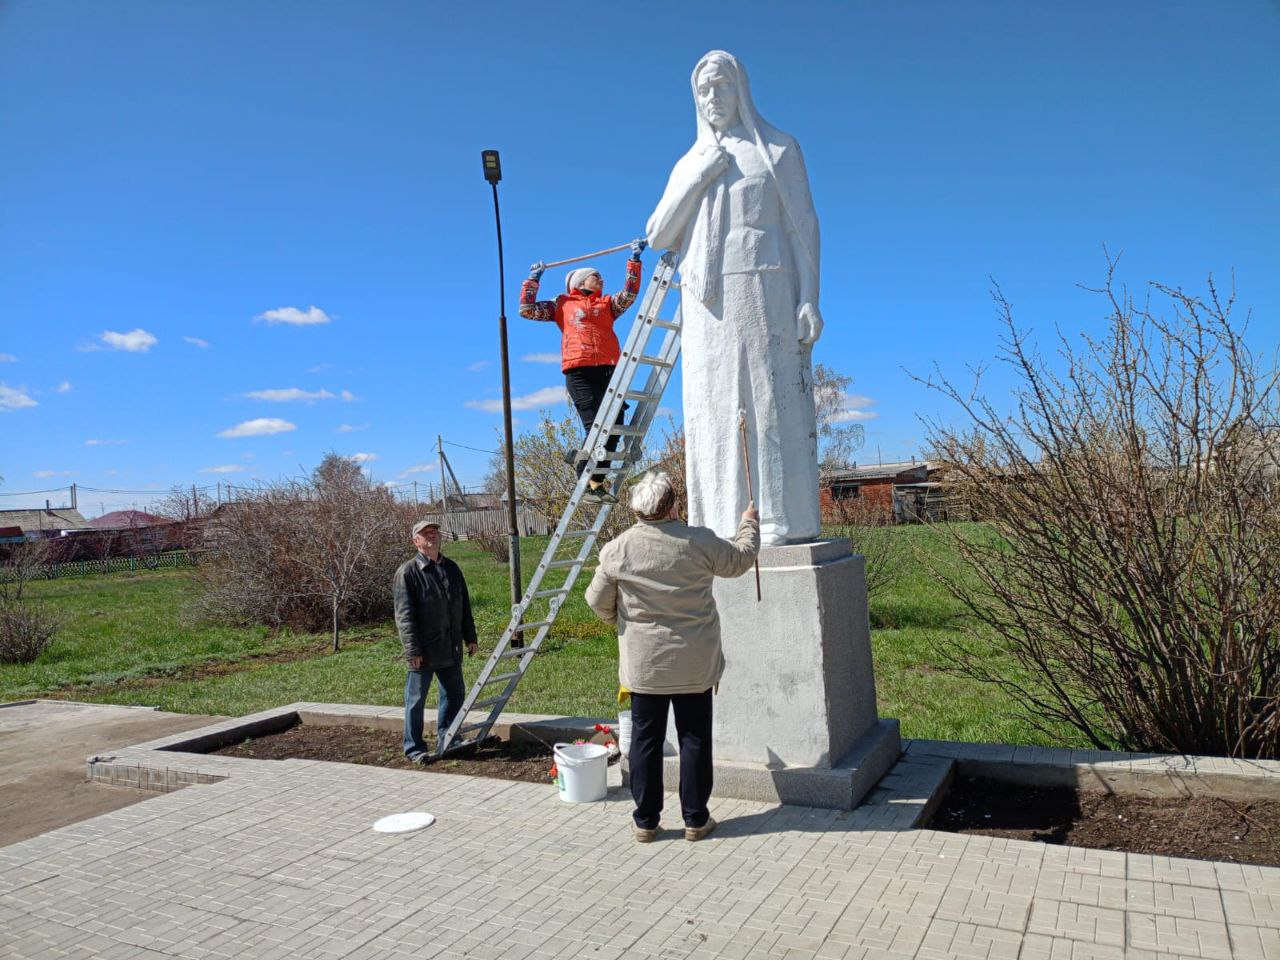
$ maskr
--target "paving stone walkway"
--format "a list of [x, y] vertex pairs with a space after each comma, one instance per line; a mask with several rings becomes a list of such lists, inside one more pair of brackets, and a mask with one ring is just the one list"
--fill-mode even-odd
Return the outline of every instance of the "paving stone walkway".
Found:
[[[0, 958], [372, 960], [376, 958], [713, 958], [1018, 958], [1052, 960], [1123, 957], [1280, 958], [1280, 870], [1068, 848], [911, 829], [937, 760], [906, 754], [871, 802], [851, 813], [713, 800], [720, 828], [705, 841], [688, 844], [677, 830], [676, 798], [668, 797], [667, 830], [653, 845], [635, 845], [628, 832], [630, 803], [620, 792], [601, 804], [569, 805], [543, 785], [305, 761], [259, 761], [218, 783], [200, 783], [0, 850]], [[384, 814], [419, 809], [438, 816], [435, 826], [407, 836], [374, 834], [369, 826]]]

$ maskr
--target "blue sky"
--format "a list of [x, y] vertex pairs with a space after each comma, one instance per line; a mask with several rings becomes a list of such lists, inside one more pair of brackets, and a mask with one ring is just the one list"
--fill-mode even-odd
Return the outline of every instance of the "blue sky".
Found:
[[[953, 375], [994, 355], [999, 328], [987, 291], [993, 277], [1038, 336], [1101, 329], [1103, 305], [1075, 286], [1102, 278], [1104, 245], [1122, 253], [1121, 279], [1138, 286], [1152, 278], [1199, 290], [1207, 273], [1234, 278], [1258, 348], [1274, 350], [1280, 330], [1280, 4], [1265, 1], [1095, 3], [951, 2], [549, 4], [101, 2], [11, 0], [0, 7], [0, 495], [69, 485], [128, 491], [278, 478], [311, 468], [327, 450], [362, 456], [378, 480], [435, 482], [435, 435], [468, 447], [493, 448], [501, 416], [482, 407], [499, 397], [496, 262], [491, 200], [478, 153], [499, 148], [514, 386], [526, 429], [542, 405], [563, 413], [558, 365], [519, 358], [556, 353], [554, 329], [515, 318], [515, 299], [527, 265], [618, 244], [640, 234], [669, 171], [695, 133], [687, 74], [706, 49], [730, 49], [747, 65], [761, 114], [802, 143], [823, 231], [823, 335], [814, 357], [855, 378], [848, 413], [867, 427], [864, 461], [920, 453], [920, 416], [952, 414], [903, 371], [926, 372], [935, 361]], [[82, 511], [147, 502], [146, 493], [83, 493]], [[447, 447], [463, 483], [480, 482], [485, 454]], [[623, 253], [600, 262], [610, 287], [621, 284]], [[3, 507], [33, 505], [63, 493], [0, 497]], [[679, 411], [678, 383], [666, 403]]]

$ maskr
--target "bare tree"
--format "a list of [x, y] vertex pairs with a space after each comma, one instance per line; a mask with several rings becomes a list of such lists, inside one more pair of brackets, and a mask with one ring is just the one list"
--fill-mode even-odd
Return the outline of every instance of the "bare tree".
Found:
[[853, 552], [864, 556], [866, 588], [869, 596], [876, 596], [892, 586], [900, 575], [907, 558], [903, 539], [892, 523], [892, 516], [878, 505], [869, 504], [866, 499], [859, 497], [848, 499], [833, 499], [831, 509], [835, 519], [833, 532], [850, 540]]
[[813, 386], [818, 428], [820, 470], [824, 473], [848, 468], [856, 452], [861, 449], [865, 439], [865, 431], [862, 425], [843, 422], [843, 416], [847, 402], [847, 392], [853, 381], [851, 377], [839, 373], [826, 365], [819, 363], [813, 368]]
[[[1275, 360], [1261, 364], [1244, 343], [1244, 326], [1232, 320], [1233, 295], [1223, 299], [1211, 281], [1203, 298], [1154, 283], [1141, 304], [1115, 284], [1113, 260], [1100, 293], [1110, 312], [1109, 332], [1099, 339], [1059, 340], [1060, 362], [1052, 368], [1014, 323], [1011, 307], [997, 289], [994, 295], [1006, 330], [1001, 357], [1018, 379], [1010, 413], [980, 393], [979, 383], [963, 388], [937, 375], [930, 382], [964, 412], [963, 428], [931, 424], [933, 446], [955, 465], [948, 482], [989, 527], [944, 527], [965, 563], [965, 570], [938, 570], [985, 636], [959, 641], [956, 651], [966, 671], [1010, 690], [1040, 722], [1069, 723], [1098, 746], [1247, 757], [1280, 756], [1280, 579], [1274, 571], [1280, 540], [1280, 398]], [[989, 656], [992, 635], [1030, 675], [1031, 683], [996, 671]]]
[[338, 650], [343, 623], [377, 619], [391, 614], [391, 581], [396, 567], [407, 555], [413, 505], [398, 504], [388, 489], [372, 484], [355, 462], [331, 452], [307, 479], [269, 484], [245, 494], [221, 513], [213, 560], [200, 569], [207, 586], [202, 605], [216, 619], [313, 629], [328, 626], [334, 651]]

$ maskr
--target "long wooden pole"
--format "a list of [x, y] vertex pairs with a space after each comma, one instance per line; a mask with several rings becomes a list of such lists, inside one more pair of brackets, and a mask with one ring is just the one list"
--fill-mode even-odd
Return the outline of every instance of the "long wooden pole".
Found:
[[[743, 459], [748, 487], [749, 501], [754, 501], [753, 488], [744, 410], [740, 409], [739, 414], [739, 426], [743, 455]], [[757, 593], [757, 601], [761, 602], [761, 585], [758, 556], [758, 552], [754, 564]]]

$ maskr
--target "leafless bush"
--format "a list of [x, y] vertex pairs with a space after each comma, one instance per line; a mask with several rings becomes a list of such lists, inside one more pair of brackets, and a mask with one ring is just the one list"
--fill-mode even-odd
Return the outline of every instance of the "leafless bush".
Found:
[[688, 514], [688, 495], [686, 483], [686, 469], [685, 434], [682, 426], [677, 426], [671, 418], [667, 418], [662, 435], [661, 444], [656, 451], [656, 460], [652, 467], [668, 473], [676, 499], [675, 503], [677, 515], [687, 520]]
[[851, 377], [840, 373], [820, 362], [813, 367], [813, 385], [820, 450], [820, 468], [823, 473], [848, 468], [855, 453], [862, 448], [865, 438], [865, 428], [860, 424], [844, 422], [845, 410], [849, 401], [848, 390], [853, 381]]
[[310, 477], [300, 480], [274, 483], [244, 494], [217, 514], [211, 559], [199, 569], [207, 588], [201, 602], [203, 612], [217, 620], [310, 630], [331, 629], [334, 650], [338, 649], [341, 624], [385, 618], [392, 612], [391, 582], [396, 567], [410, 554], [411, 509], [397, 503], [386, 489], [371, 484], [355, 462], [330, 453]]
[[41, 605], [23, 596], [28, 582], [43, 575], [53, 553], [53, 541], [37, 540], [12, 545], [6, 551], [0, 583], [0, 663], [30, 663], [54, 641], [60, 625], [58, 619]]
[[510, 543], [508, 531], [485, 528], [480, 530], [470, 538], [496, 561], [500, 563], [507, 563], [510, 558]]
[[899, 577], [907, 560], [902, 538], [892, 525], [892, 517], [881, 506], [873, 504], [862, 498], [833, 499], [831, 510], [835, 518], [832, 532], [851, 541], [853, 552], [865, 557], [865, 577], [868, 594], [874, 596], [891, 587]]
[[[948, 585], [988, 636], [987, 644], [959, 643], [960, 662], [974, 675], [1008, 688], [1039, 720], [1069, 723], [1097, 746], [1256, 758], [1280, 756], [1280, 579], [1275, 572], [1280, 538], [1280, 411], [1275, 364], [1260, 364], [1242, 340], [1243, 326], [1231, 320], [1232, 296], [1223, 301], [1210, 280], [1205, 299], [1154, 283], [1143, 305], [1114, 284], [1114, 261], [1101, 294], [1111, 315], [1108, 335], [1076, 345], [1061, 337], [1059, 373], [1049, 366], [1014, 323], [1010, 305], [995, 291], [1006, 332], [1002, 355], [1017, 377], [1012, 416], [977, 392], [936, 377], [931, 384], [958, 404], [966, 416], [964, 430], [932, 425], [934, 446], [955, 464], [951, 486], [990, 526], [985, 533], [957, 525], [950, 532], [969, 571], [945, 574]], [[990, 633], [1030, 673], [1032, 689], [990, 668]], [[1164, 314], [1152, 309], [1152, 297], [1163, 303]]]
[[42, 606], [30, 601], [16, 601], [0, 598], [0, 663], [28, 663], [34, 661], [55, 639], [60, 625], [57, 619]]

